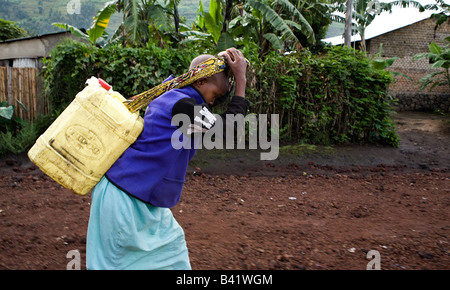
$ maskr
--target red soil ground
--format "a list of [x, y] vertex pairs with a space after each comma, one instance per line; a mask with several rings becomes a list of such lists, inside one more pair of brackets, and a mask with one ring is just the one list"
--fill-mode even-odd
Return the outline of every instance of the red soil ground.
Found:
[[[402, 140], [399, 148], [364, 146], [323, 147], [299, 146], [282, 150], [276, 161], [260, 161], [258, 152], [247, 150], [211, 152], [199, 152], [189, 168], [181, 201], [171, 210], [185, 231], [193, 269], [365, 269], [370, 260], [366, 256], [371, 249], [379, 252], [381, 269], [450, 269], [449, 239], [450, 223], [450, 139], [448, 118], [423, 113], [401, 113], [395, 116], [398, 132]], [[69, 251], [78, 250], [81, 254], [81, 268], [85, 269], [86, 231], [89, 217], [90, 195], [78, 196], [63, 188], [40, 171], [24, 156], [8, 156], [0, 160], [0, 269], [65, 269], [72, 258], [66, 256]]]

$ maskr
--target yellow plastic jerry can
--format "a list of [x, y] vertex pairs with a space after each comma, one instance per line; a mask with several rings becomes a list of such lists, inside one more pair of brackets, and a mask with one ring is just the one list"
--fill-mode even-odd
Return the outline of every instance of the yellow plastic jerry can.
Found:
[[139, 112], [131, 113], [124, 104], [125, 98], [119, 93], [112, 90], [110, 86], [100, 79], [93, 77], [87, 81], [87, 85], [82, 91], [78, 93], [73, 101], [38, 139], [28, 153], [28, 157], [45, 173], [61, 185], [80, 195], [85, 195], [97, 184], [105, 173], [122, 154], [137, 138], [143, 129], [143, 119], [139, 116]]

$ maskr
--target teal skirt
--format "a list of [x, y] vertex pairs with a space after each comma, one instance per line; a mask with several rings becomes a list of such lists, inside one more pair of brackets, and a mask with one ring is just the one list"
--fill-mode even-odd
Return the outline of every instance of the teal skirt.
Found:
[[169, 208], [155, 207], [130, 196], [111, 183], [107, 178], [103, 177], [92, 193], [90, 216], [88, 227], [86, 250], [86, 266], [88, 270], [103, 269], [168, 269], [187, 270], [191, 269], [184, 232], [173, 216]]

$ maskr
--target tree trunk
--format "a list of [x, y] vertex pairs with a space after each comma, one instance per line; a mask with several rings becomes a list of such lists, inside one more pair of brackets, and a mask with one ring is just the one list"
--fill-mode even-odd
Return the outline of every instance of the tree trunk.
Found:
[[173, 5], [174, 3], [174, 20], [175, 28], [175, 32], [178, 36], [179, 30], [179, 22], [180, 22], [179, 18], [179, 14], [178, 12], [176, 0], [174, 0]]
[[344, 44], [345, 46], [349, 46], [351, 45], [351, 41], [352, 21], [352, 12], [353, 0], [347, 0], [346, 7], [345, 27], [344, 38]]
[[365, 28], [362, 28], [360, 31], [360, 39], [361, 37], [360, 50], [365, 53], [366, 53], [366, 49], [365, 32]]
[[231, 21], [231, 17], [232, 5], [233, 0], [226, 0], [226, 5], [224, 19], [222, 29], [221, 33], [222, 32], [226, 32], [228, 27], [228, 23]]

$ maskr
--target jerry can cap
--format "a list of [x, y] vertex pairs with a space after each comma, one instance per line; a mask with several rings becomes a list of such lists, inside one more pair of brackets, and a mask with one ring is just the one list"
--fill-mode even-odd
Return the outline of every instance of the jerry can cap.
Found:
[[101, 86], [106, 90], [108, 91], [113, 87], [107, 83], [107, 82], [100, 78], [98, 78], [98, 81]]

